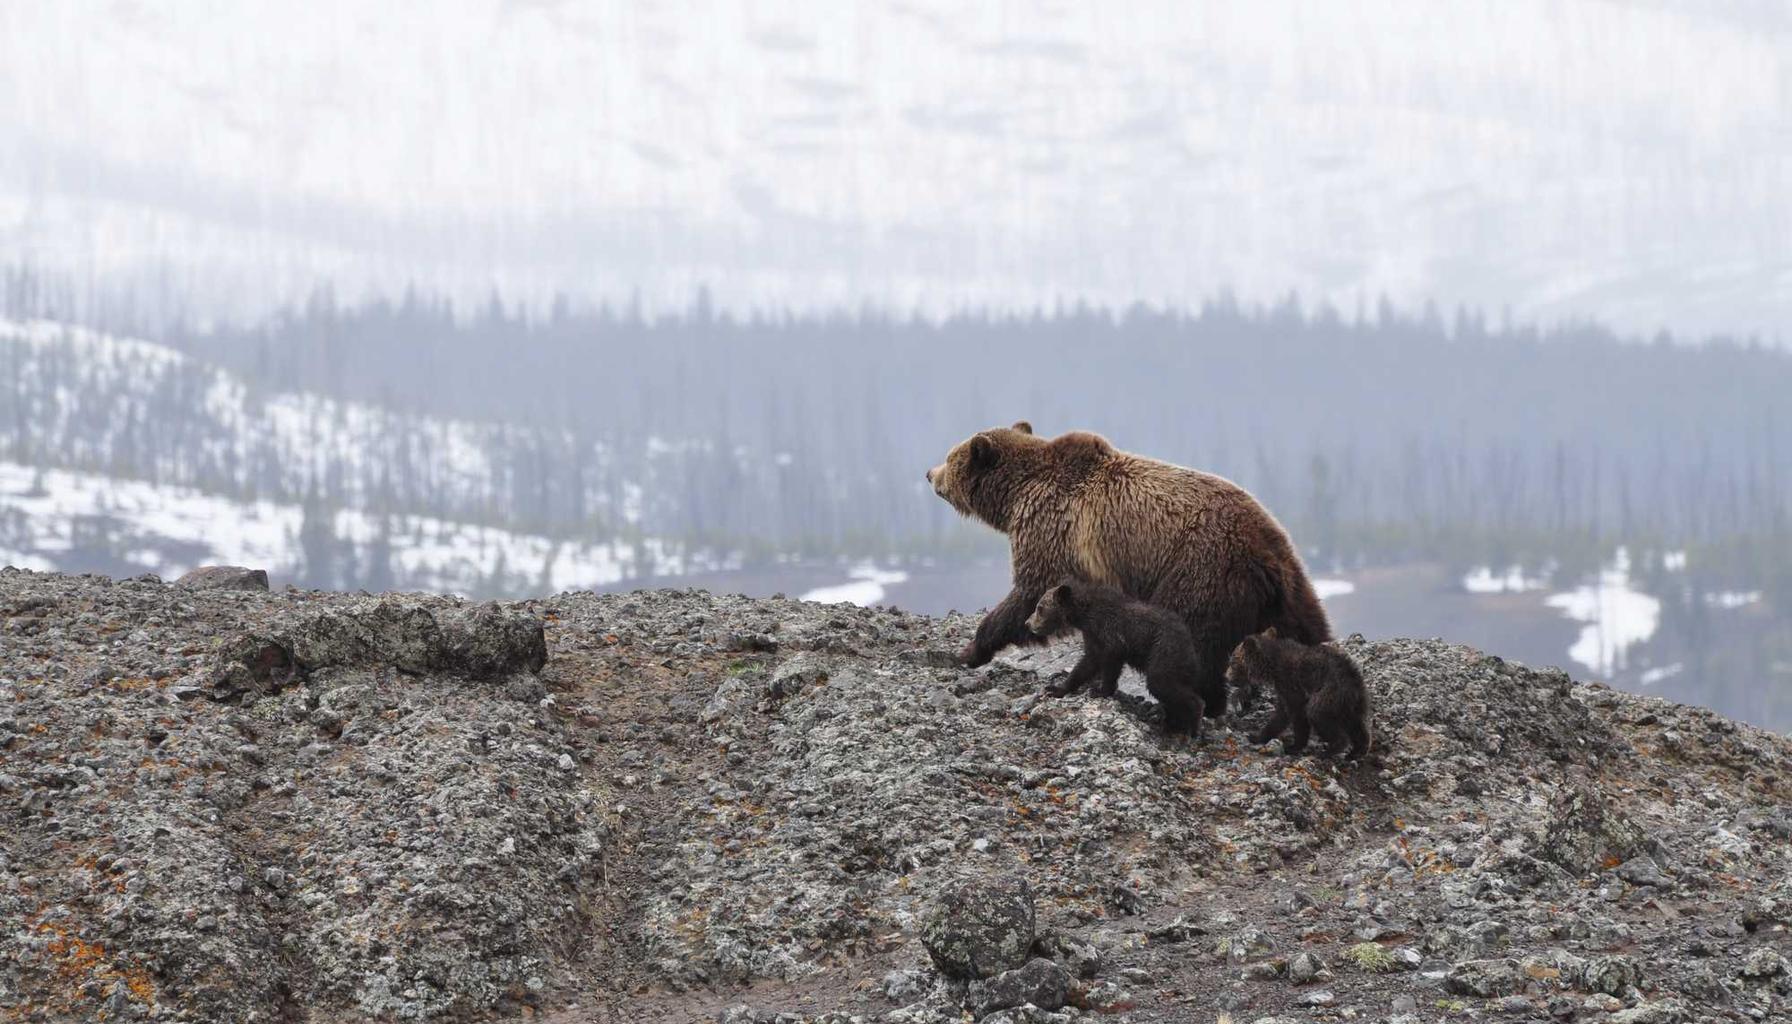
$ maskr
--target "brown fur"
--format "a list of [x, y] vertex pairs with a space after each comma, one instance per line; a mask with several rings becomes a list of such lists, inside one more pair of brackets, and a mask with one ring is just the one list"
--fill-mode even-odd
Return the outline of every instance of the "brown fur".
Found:
[[1304, 751], [1312, 731], [1317, 731], [1332, 755], [1348, 746], [1350, 758], [1362, 758], [1373, 743], [1371, 702], [1362, 675], [1349, 657], [1332, 645], [1308, 645], [1278, 637], [1274, 628], [1246, 638], [1234, 651], [1227, 668], [1228, 681], [1247, 688], [1274, 687], [1278, 706], [1255, 741], [1262, 745], [1292, 726], [1292, 733], [1284, 748], [1292, 755]]
[[1273, 625], [1284, 634], [1313, 644], [1331, 639], [1329, 624], [1294, 547], [1279, 523], [1247, 492], [1224, 478], [1120, 451], [1094, 433], [1070, 432], [1050, 440], [1034, 436], [1028, 424], [982, 431], [954, 447], [926, 476], [938, 495], [959, 511], [1010, 535], [1013, 589], [984, 619], [962, 658], [970, 666], [985, 664], [1006, 645], [1040, 642], [1023, 624], [1042, 594], [1064, 576], [1104, 583], [1182, 617], [1195, 640], [1200, 666], [1200, 690], [1210, 717], [1221, 714], [1225, 708], [1224, 667], [1229, 653], [1246, 636]]
[[1185, 624], [1173, 613], [1130, 598], [1111, 586], [1067, 579], [1043, 594], [1025, 626], [1037, 635], [1047, 637], [1072, 628], [1082, 633], [1084, 654], [1063, 684], [1046, 688], [1053, 697], [1074, 693], [1092, 679], [1098, 679], [1096, 693], [1111, 697], [1125, 666], [1130, 665], [1144, 674], [1148, 690], [1163, 707], [1166, 730], [1198, 737], [1204, 704], [1198, 692], [1198, 662], [1194, 641]]

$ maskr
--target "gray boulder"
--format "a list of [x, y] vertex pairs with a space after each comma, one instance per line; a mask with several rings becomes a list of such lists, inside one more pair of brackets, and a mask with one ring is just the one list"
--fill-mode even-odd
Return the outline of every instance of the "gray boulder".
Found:
[[939, 969], [949, 976], [961, 978], [986, 978], [1026, 965], [1035, 939], [1036, 922], [1032, 888], [1025, 879], [1015, 878], [961, 880], [945, 887], [928, 911], [921, 930], [922, 942]]

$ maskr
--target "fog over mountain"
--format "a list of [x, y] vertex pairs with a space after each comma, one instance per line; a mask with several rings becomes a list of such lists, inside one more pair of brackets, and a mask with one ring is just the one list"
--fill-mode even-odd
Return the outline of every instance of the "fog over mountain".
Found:
[[415, 286], [475, 303], [490, 293], [544, 308], [558, 292], [579, 301], [681, 306], [705, 283], [721, 308], [1028, 308], [1061, 300], [1188, 305], [1226, 288], [1251, 302], [1298, 292], [1306, 302], [1469, 305], [1527, 320], [1596, 318], [1623, 332], [1787, 336], [1792, 313], [1792, 19], [1780, 3], [1379, 2], [1343, 4], [962, 4], [905, 0], [886, 3], [462, 3], [399, 8], [351, 3], [7, 4], [0, 25], [0, 261], [63, 275], [78, 311], [131, 300], [133, 314], [252, 320], [329, 282], [345, 300]]

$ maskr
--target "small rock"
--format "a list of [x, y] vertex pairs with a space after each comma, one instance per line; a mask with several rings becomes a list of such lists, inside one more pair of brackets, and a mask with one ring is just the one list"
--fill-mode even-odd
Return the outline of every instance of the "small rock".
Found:
[[1513, 960], [1496, 960], [1474, 960], [1457, 963], [1448, 972], [1444, 980], [1446, 989], [1454, 994], [1490, 998], [1516, 992], [1522, 985], [1517, 965]]
[[973, 981], [967, 990], [966, 1005], [974, 1015], [981, 1017], [992, 1012], [1030, 1004], [1046, 1010], [1054, 1010], [1064, 1005], [1068, 997], [1070, 977], [1063, 967], [1047, 959], [1035, 958], [1019, 968], [1003, 972], [985, 981]]
[[1233, 935], [1220, 939], [1215, 947], [1216, 954], [1237, 963], [1242, 963], [1257, 955], [1273, 952], [1275, 948], [1274, 940], [1263, 930], [1253, 926], [1242, 929]]
[[1103, 965], [1103, 956], [1093, 945], [1085, 944], [1060, 934], [1053, 934], [1039, 938], [1035, 948], [1042, 954], [1060, 960], [1075, 977], [1091, 978], [1099, 973]]
[[1085, 992], [1082, 1004], [1090, 1010], [1100, 1013], [1120, 1013], [1133, 1009], [1136, 1005], [1136, 999], [1131, 992], [1112, 980], [1103, 980], [1093, 985]]
[[825, 664], [811, 653], [799, 654], [778, 666], [771, 674], [765, 685], [766, 696], [776, 699], [785, 698], [827, 679], [829, 674]]
[[1736, 973], [1745, 978], [1758, 980], [1788, 975], [1792, 970], [1786, 958], [1770, 948], [1761, 948], [1750, 953], [1739, 967]]
[[1620, 878], [1634, 885], [1653, 887], [1664, 887], [1671, 884], [1670, 880], [1664, 875], [1654, 859], [1646, 853], [1632, 858], [1619, 866], [1616, 871]]
[[1240, 979], [1248, 981], [1268, 981], [1283, 977], [1287, 969], [1287, 962], [1279, 958], [1261, 961], [1245, 965], [1240, 972]]
[[1612, 1024], [1678, 1024], [1687, 1018], [1686, 1008], [1674, 1002], [1662, 1002], [1660, 1003], [1644, 1003], [1634, 1007], [1611, 1013], [1607, 1019]]
[[1304, 985], [1322, 977], [1330, 977], [1323, 962], [1319, 957], [1310, 952], [1302, 951], [1294, 956], [1289, 962], [1287, 977], [1290, 982], [1297, 985]]
[[1205, 929], [1179, 914], [1173, 921], [1149, 929], [1146, 933], [1148, 939], [1155, 943], [1171, 944], [1183, 942], [1195, 937], [1205, 934]]
[[1591, 959], [1581, 971], [1581, 987], [1587, 991], [1618, 995], [1627, 988], [1639, 984], [1642, 979], [1642, 973], [1636, 961], [1629, 957], [1617, 955]]
[[930, 971], [910, 969], [908, 970], [893, 970], [885, 974], [880, 987], [885, 995], [891, 1002], [907, 1004], [923, 996], [931, 988], [933, 979]]

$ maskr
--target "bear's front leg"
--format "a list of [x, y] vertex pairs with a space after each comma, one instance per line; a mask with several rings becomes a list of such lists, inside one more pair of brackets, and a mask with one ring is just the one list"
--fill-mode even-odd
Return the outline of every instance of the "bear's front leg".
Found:
[[1043, 644], [1047, 640], [1036, 636], [1024, 626], [1037, 604], [1043, 590], [1024, 590], [1017, 587], [984, 617], [972, 641], [961, 653], [960, 658], [965, 667], [976, 668], [985, 665], [1005, 647], [1012, 645]]
[[1044, 692], [1050, 696], [1065, 696], [1076, 692], [1089, 682], [1102, 674], [1105, 660], [1097, 650], [1085, 643], [1085, 651], [1064, 682], [1047, 686]]
[[1125, 667], [1124, 658], [1113, 657], [1108, 659], [1102, 667], [1100, 680], [1095, 691], [1097, 695], [1105, 697], [1112, 697], [1116, 691]]

